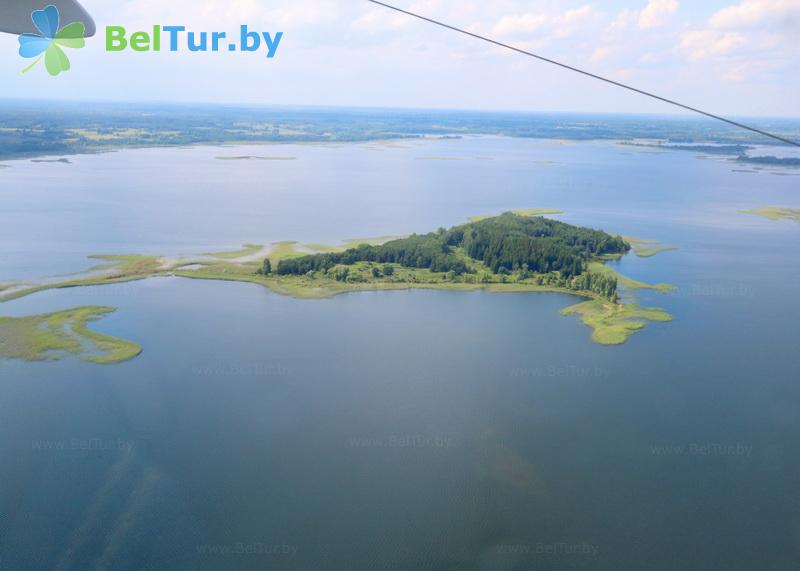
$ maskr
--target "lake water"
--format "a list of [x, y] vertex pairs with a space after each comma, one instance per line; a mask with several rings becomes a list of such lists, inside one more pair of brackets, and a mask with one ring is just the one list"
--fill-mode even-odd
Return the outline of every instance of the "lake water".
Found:
[[[799, 171], [737, 172], [742, 166], [688, 152], [657, 152], [604, 142], [575, 144], [496, 138], [381, 143], [138, 150], [70, 158], [73, 164], [14, 162], [0, 172], [0, 281], [32, 279], [84, 269], [93, 253], [195, 253], [287, 239], [315, 242], [424, 231], [461, 222], [469, 215], [530, 207], [563, 208], [559, 219], [679, 246], [649, 259], [626, 256], [619, 270], [640, 280], [676, 284], [676, 294], [640, 294], [642, 303], [664, 307], [675, 317], [671, 324], [653, 324], [618, 348], [593, 344], [587, 327], [558, 313], [577, 299], [569, 295], [431, 291], [361, 293], [311, 301], [278, 296], [259, 286], [163, 278], [110, 286], [46, 292], [0, 305], [0, 315], [24, 315], [94, 303], [120, 308], [93, 328], [142, 343], [144, 354], [128, 363], [104, 367], [72, 360], [47, 363], [0, 362], [0, 569], [794, 569], [800, 553], [800, 510], [796, 493], [800, 464], [799, 225], [738, 214], [736, 210], [772, 204], [800, 208]], [[296, 157], [293, 161], [222, 161], [214, 157], [241, 155]]]

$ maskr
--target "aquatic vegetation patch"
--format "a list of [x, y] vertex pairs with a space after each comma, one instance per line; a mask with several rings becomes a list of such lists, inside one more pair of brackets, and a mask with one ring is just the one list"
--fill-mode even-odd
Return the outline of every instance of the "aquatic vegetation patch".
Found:
[[[510, 211], [514, 214], [527, 217], [551, 214], [563, 214], [563, 211], [558, 209], [536, 208], [529, 208]], [[497, 215], [476, 215], [468, 217], [469, 222], [478, 222], [495, 216]]]
[[114, 284], [137, 280], [161, 274], [168, 269], [163, 267], [161, 258], [154, 256], [146, 256], [130, 254], [105, 254], [89, 256], [90, 259], [101, 260], [108, 262], [90, 267], [87, 272], [102, 272], [101, 274], [70, 280], [34, 285], [27, 287], [11, 288], [10, 292], [2, 293], [0, 290], [0, 303], [23, 297], [46, 290], [85, 286]]
[[341, 252], [351, 248], [355, 248], [363, 244], [372, 246], [381, 245], [393, 240], [406, 238], [408, 236], [378, 236], [380, 237], [362, 238], [356, 238], [347, 240], [338, 245], [332, 245], [317, 243], [313, 243], [303, 244], [302, 247], [316, 253], [324, 253]]
[[739, 213], [756, 215], [773, 221], [788, 220], [793, 220], [800, 223], [800, 209], [796, 209], [784, 207], [772, 206], [765, 206], [763, 207], [746, 210], [739, 210]]
[[107, 335], [89, 329], [89, 323], [115, 311], [114, 307], [88, 306], [50, 313], [23, 317], [0, 317], [0, 358], [13, 358], [34, 361], [57, 360], [71, 355], [87, 361], [99, 364], [113, 364], [129, 360], [140, 354], [143, 348], [136, 343]]
[[235, 259], [250, 256], [256, 254], [264, 249], [264, 245], [258, 244], [244, 244], [241, 250], [211, 253], [207, 253], [206, 255], [211, 257], [223, 259]]
[[661, 252], [676, 250], [679, 249], [675, 246], [667, 245], [663, 245], [656, 241], [627, 236], [623, 236], [623, 239], [631, 245], [635, 255], [639, 257], [651, 257]]
[[634, 303], [612, 303], [605, 300], [594, 299], [563, 309], [561, 314], [566, 316], [571, 315], [579, 315], [583, 323], [593, 329], [592, 339], [599, 344], [610, 345], [617, 345], [625, 343], [630, 335], [639, 331], [647, 325], [647, 321], [668, 322], [672, 320], [671, 314], [659, 308], [646, 308]]
[[124, 275], [148, 274], [159, 269], [161, 264], [158, 257], [132, 254], [101, 254], [99, 255], [93, 255], [88, 258], [92, 259], [105, 261], [110, 263], [96, 266], [91, 269], [103, 269], [111, 271], [117, 276]]
[[650, 284], [629, 277], [621, 274], [614, 269], [602, 263], [592, 261], [589, 265], [589, 271], [591, 272], [614, 276], [618, 281], [620, 288], [627, 290], [637, 290], [648, 289], [658, 291], [662, 293], [668, 293], [675, 290], [674, 286], [666, 283]]
[[672, 316], [662, 308], [643, 307], [636, 302], [635, 295], [636, 290], [649, 289], [665, 293], [674, 291], [674, 286], [665, 283], [649, 284], [623, 275], [603, 263], [593, 261], [589, 266], [589, 272], [615, 277], [620, 289], [624, 292], [623, 300], [616, 303], [597, 297], [562, 310], [562, 315], [579, 315], [583, 323], [593, 329], [592, 339], [599, 344], [616, 345], [625, 343], [629, 336], [645, 328], [648, 322], [672, 322]]

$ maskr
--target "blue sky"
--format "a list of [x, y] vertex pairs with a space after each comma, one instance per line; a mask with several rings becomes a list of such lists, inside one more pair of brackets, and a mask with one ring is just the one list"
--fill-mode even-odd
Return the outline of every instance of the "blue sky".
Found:
[[[402, 17], [359, 0], [86, 0], [82, 3], [95, 16], [100, 32], [83, 51], [72, 53], [73, 70], [55, 79], [41, 72], [19, 75], [25, 62], [16, 55], [16, 37], [0, 34], [0, 72], [3, 78], [2, 97], [42, 98], [409, 107], [504, 110], [671, 113], [671, 108], [511, 53]], [[713, 111], [736, 116], [800, 116], [800, 0], [599, 0], [553, 1], [395, 0], [397, 4], [591, 71]], [[189, 30], [235, 32], [241, 23], [262, 31], [285, 32], [277, 57], [268, 61], [262, 54], [220, 53], [105, 53], [102, 36], [105, 25], [122, 25], [131, 30], [148, 30], [153, 24], [186, 25]]]

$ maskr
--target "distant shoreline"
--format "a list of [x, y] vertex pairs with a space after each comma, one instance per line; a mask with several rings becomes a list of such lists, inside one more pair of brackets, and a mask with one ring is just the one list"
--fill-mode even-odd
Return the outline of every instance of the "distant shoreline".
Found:
[[[447, 138], [484, 135], [546, 140], [595, 141], [666, 141], [676, 145], [714, 143], [734, 147], [769, 143], [760, 137], [697, 119], [680, 116], [499, 112], [425, 110], [289, 108], [135, 104], [124, 105], [103, 103], [91, 106], [55, 102], [45, 105], [8, 101], [0, 105], [0, 161], [48, 156], [56, 157], [133, 148], [181, 147], [204, 145], [365, 142], [425, 138]], [[800, 119], [762, 119], [759, 123], [781, 134], [800, 139]]]

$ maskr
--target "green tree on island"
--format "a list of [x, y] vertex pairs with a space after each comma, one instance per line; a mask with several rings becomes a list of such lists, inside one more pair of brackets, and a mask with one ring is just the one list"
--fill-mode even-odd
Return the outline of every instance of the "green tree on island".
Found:
[[264, 275], [270, 275], [272, 272], [272, 267], [271, 262], [269, 258], [266, 258], [263, 263], [262, 267], [258, 271], [259, 274]]
[[[413, 269], [426, 270], [440, 275], [439, 280], [487, 283], [532, 280], [539, 285], [591, 292], [612, 300], [616, 299], [617, 279], [612, 276], [596, 274], [588, 271], [590, 261], [626, 253], [632, 247], [621, 238], [604, 232], [539, 217], [529, 217], [507, 213], [502, 215], [424, 234], [390, 241], [380, 245], [363, 245], [340, 252], [323, 253], [284, 259], [278, 263], [276, 273], [283, 276], [300, 276], [315, 272], [332, 272], [337, 281], [362, 282], [394, 275], [394, 264]], [[349, 268], [361, 262], [370, 263], [367, 275]], [[413, 272], [406, 280], [417, 283], [420, 276]], [[383, 264], [383, 271], [372, 264]]]

